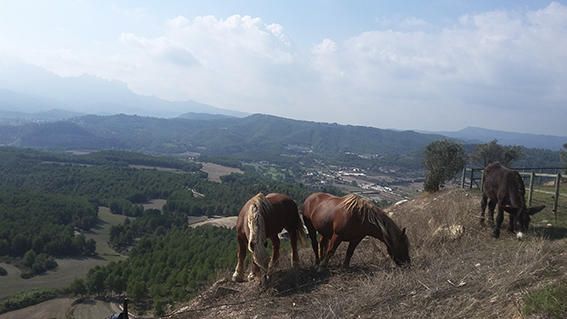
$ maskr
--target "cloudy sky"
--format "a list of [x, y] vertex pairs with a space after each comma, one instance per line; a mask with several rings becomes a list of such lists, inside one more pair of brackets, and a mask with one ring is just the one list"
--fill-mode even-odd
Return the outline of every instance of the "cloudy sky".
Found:
[[512, 0], [499, 1], [485, 0], [382, 1], [296, 0], [276, 1], [260, 0], [194, 1], [24, 0], [0, 1], [0, 59], [37, 65], [62, 76], [91, 75], [124, 82], [134, 92], [173, 100], [190, 99], [217, 106], [251, 113], [260, 112], [300, 119], [367, 125], [385, 128], [439, 130], [449, 130], [472, 126], [515, 131], [567, 135], [567, 2]]

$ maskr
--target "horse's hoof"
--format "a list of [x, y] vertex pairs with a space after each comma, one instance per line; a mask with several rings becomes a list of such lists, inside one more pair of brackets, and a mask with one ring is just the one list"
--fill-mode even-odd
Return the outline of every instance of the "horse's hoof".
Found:
[[232, 281], [235, 282], [243, 282], [244, 280], [244, 275], [243, 273], [239, 273], [235, 272], [232, 277]]
[[498, 239], [500, 235], [500, 232], [498, 230], [494, 230], [492, 233], [492, 237], [496, 239]]
[[519, 240], [522, 240], [524, 236], [523, 232], [519, 232], [516, 234], [516, 238]]
[[255, 274], [251, 272], [247, 277], [247, 280], [250, 281], [254, 281], [256, 279], [256, 275]]

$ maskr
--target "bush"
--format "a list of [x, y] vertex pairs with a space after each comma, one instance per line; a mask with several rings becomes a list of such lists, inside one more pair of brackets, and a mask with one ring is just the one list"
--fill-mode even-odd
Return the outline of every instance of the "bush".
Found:
[[456, 143], [446, 140], [442, 140], [440, 141], [435, 141], [427, 146], [425, 152], [425, 161], [424, 163], [427, 170], [426, 179], [424, 185], [425, 191], [431, 192], [435, 192], [439, 190], [441, 185], [452, 178], [464, 167], [465, 161], [465, 155], [463, 147]]

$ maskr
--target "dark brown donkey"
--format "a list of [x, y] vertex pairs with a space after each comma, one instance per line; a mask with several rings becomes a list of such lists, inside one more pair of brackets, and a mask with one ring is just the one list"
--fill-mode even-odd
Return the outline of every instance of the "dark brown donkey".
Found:
[[[244, 264], [247, 248], [252, 254], [252, 270], [248, 277], [250, 281], [262, 270], [267, 277], [278, 261], [280, 244], [278, 234], [284, 229], [288, 231], [292, 249], [292, 266], [298, 266], [297, 240], [305, 241], [306, 233], [296, 204], [289, 196], [282, 194], [272, 193], [265, 196], [261, 192], [246, 202], [239, 214], [236, 225], [238, 246], [237, 256], [238, 262], [232, 278], [235, 281], [244, 281]], [[272, 256], [269, 265], [266, 247], [267, 238], [272, 241]]]
[[[317, 265], [320, 261], [319, 254], [320, 248], [322, 261], [319, 267], [325, 267], [341, 242], [348, 240], [349, 244], [343, 266], [348, 267], [355, 248], [365, 236], [369, 235], [378, 239], [385, 243], [388, 253], [397, 265], [405, 265], [410, 263], [409, 250], [409, 242], [404, 228], [402, 231], [389, 217], [372, 202], [357, 195], [352, 194], [342, 197], [338, 197], [325, 193], [313, 193], [304, 202], [303, 214], [304, 222], [308, 229]], [[318, 231], [321, 235], [321, 240], [318, 247], [316, 235]]]
[[[509, 212], [509, 225], [508, 230], [513, 233], [517, 229], [517, 238], [521, 239], [523, 235], [528, 229], [531, 218], [530, 216], [544, 209], [545, 205], [527, 208], [525, 201], [525, 186], [521, 175], [516, 171], [507, 168], [497, 162], [487, 165], [484, 171], [483, 193], [481, 203], [481, 210], [480, 221], [484, 226], [485, 218], [485, 211], [488, 205], [488, 213], [489, 224], [494, 227], [492, 233], [493, 237], [498, 238], [500, 234], [500, 229], [504, 216], [504, 211]], [[498, 203], [498, 214], [496, 218], [496, 224], [494, 224], [494, 209]]]

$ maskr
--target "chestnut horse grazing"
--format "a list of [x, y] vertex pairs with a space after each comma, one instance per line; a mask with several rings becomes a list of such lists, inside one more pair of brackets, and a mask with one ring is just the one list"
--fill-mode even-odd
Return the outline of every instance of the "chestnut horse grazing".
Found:
[[[244, 281], [244, 263], [247, 249], [251, 252], [253, 261], [252, 270], [248, 277], [250, 281], [262, 270], [267, 277], [277, 263], [279, 256], [280, 241], [278, 235], [284, 228], [288, 231], [292, 249], [292, 267], [297, 266], [299, 262], [297, 250], [297, 240], [305, 241], [306, 233], [296, 203], [287, 195], [275, 193], [271, 193], [265, 196], [261, 192], [246, 202], [240, 211], [236, 224], [238, 247], [237, 255], [238, 261], [235, 271], [232, 277], [233, 281]], [[272, 240], [272, 257], [268, 266], [268, 257], [266, 249], [267, 239]]]
[[410, 261], [409, 252], [409, 243], [404, 227], [403, 231], [379, 208], [371, 201], [354, 194], [350, 194], [343, 197], [338, 197], [325, 193], [313, 193], [304, 201], [303, 215], [304, 221], [309, 233], [317, 265], [320, 262], [316, 235], [317, 230], [322, 236], [319, 245], [322, 260], [319, 267], [325, 267], [341, 242], [348, 240], [349, 244], [343, 266], [348, 267], [355, 248], [365, 236], [369, 235], [378, 239], [385, 243], [389, 255], [398, 266], [409, 265]]

